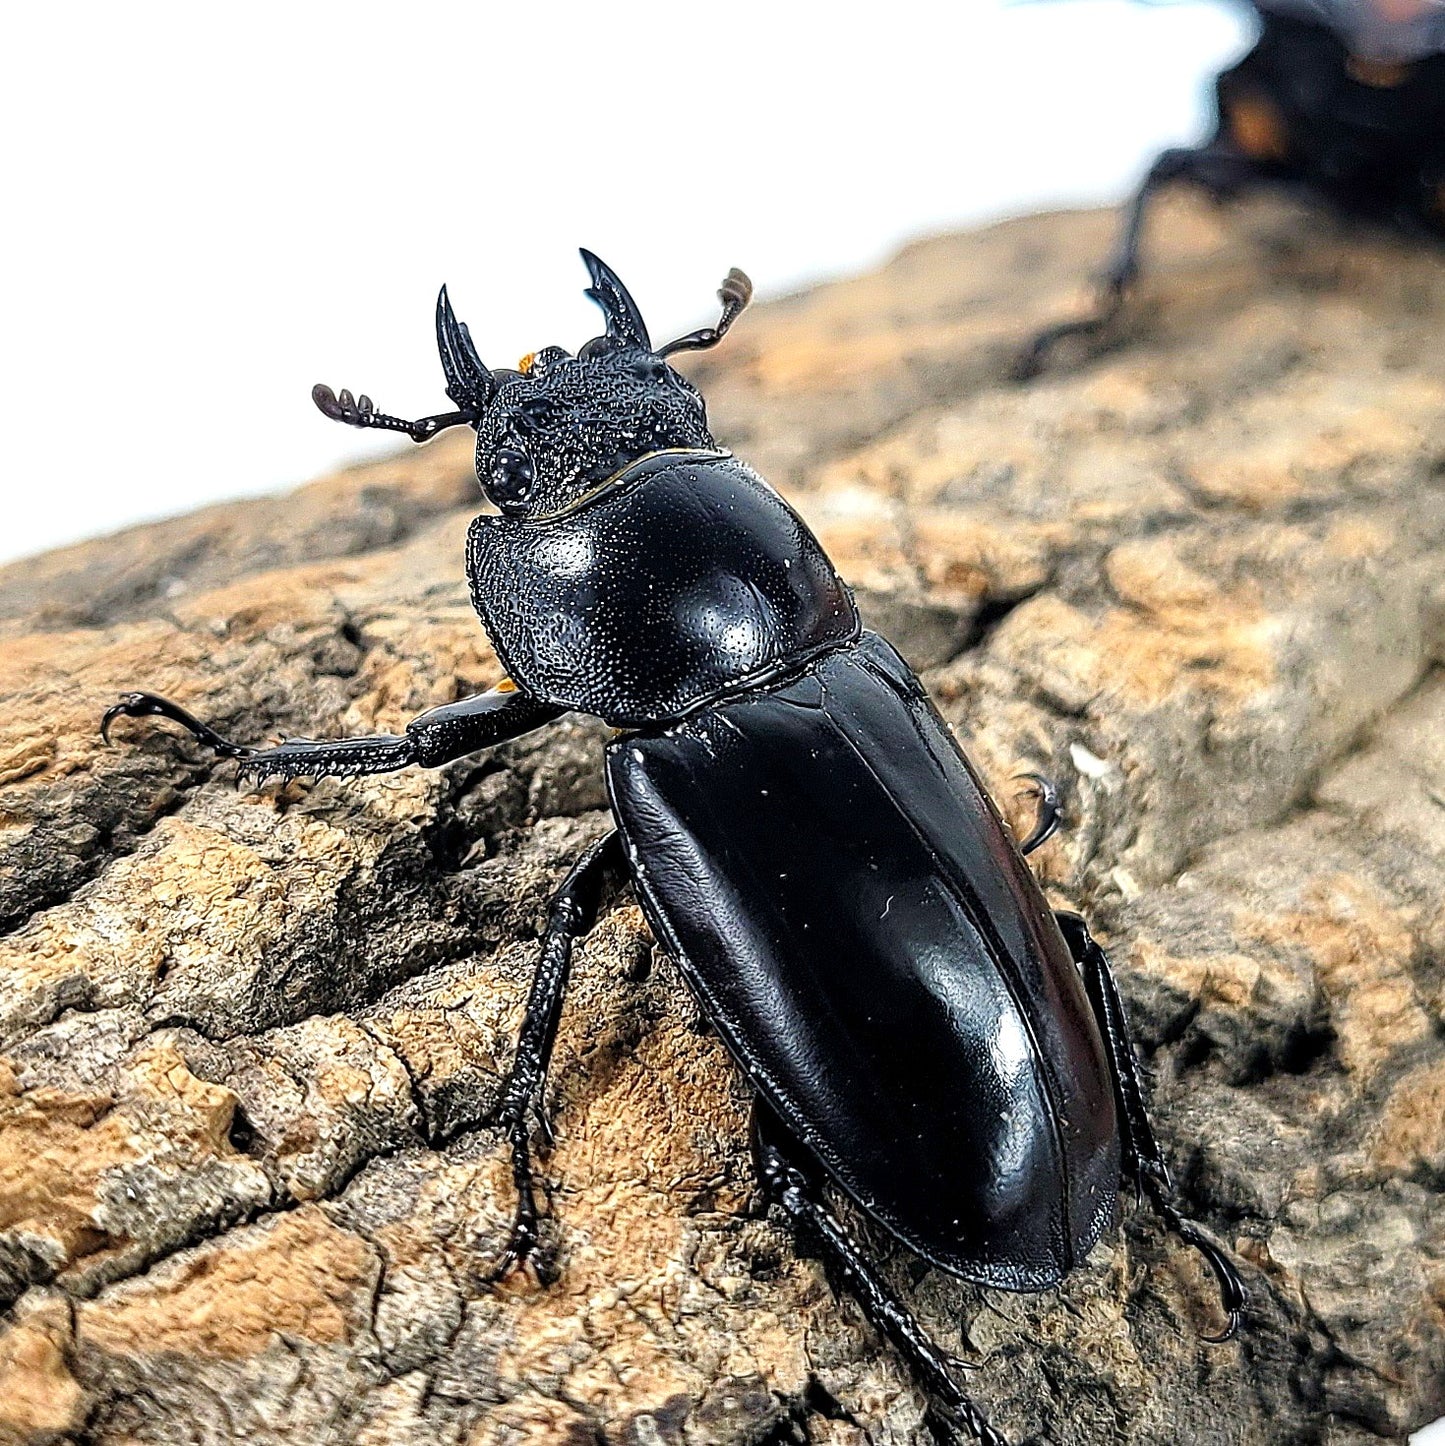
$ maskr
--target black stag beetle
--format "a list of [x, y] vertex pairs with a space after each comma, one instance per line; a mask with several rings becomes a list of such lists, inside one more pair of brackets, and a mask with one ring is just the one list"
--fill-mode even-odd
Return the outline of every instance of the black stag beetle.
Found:
[[757, 1092], [754, 1145], [765, 1194], [805, 1233], [918, 1375], [942, 1421], [1004, 1446], [955, 1378], [957, 1365], [922, 1330], [826, 1202], [828, 1181], [928, 1262], [977, 1284], [1030, 1292], [1055, 1286], [1113, 1222], [1121, 1176], [1147, 1195], [1168, 1226], [1203, 1253], [1219, 1280], [1230, 1336], [1245, 1304], [1242, 1285], [1224, 1249], [1181, 1215], [1149, 1117], [1124, 1014], [1107, 959], [1077, 914], [1052, 912], [1023, 859], [1059, 820], [1053, 790], [1041, 782], [1038, 824], [1018, 847], [912, 671], [886, 641], [862, 628], [852, 597], [809, 529], [769, 485], [713, 441], [702, 396], [667, 358], [717, 344], [750, 298], [750, 282], [736, 270], [723, 282], [719, 323], [655, 349], [638, 308], [611, 269], [583, 251], [607, 331], [574, 355], [550, 346], [511, 370], [488, 370], [441, 291], [436, 333], [453, 412], [409, 422], [378, 412], [368, 398], [315, 388], [320, 410], [351, 425], [399, 430], [421, 441], [454, 424], [476, 428], [476, 473], [499, 514], [474, 519], [466, 548], [472, 599], [510, 676], [491, 691], [422, 713], [400, 735], [239, 747], [160, 696], [128, 693], [104, 717], [169, 717], [252, 778], [351, 775], [447, 763], [578, 709], [620, 729], [604, 753], [615, 828], [583, 853], [554, 895], [514, 1061], [496, 1117], [509, 1138], [518, 1205], [502, 1273], [521, 1263], [538, 1239], [530, 1122], [544, 1119], [543, 1093], [575, 940], [593, 926], [607, 876], [630, 877], [649, 922]]
[[1349, 220], [1391, 227], [1410, 235], [1445, 242], [1445, 0], [1253, 0], [1262, 28], [1254, 48], [1216, 80], [1216, 120], [1213, 135], [1200, 147], [1167, 149], [1155, 160], [1128, 206], [1117, 245], [1104, 273], [1101, 303], [1094, 316], [1049, 327], [1036, 337], [1016, 364], [1020, 379], [1038, 374], [1061, 339], [1102, 332], [1115, 320], [1137, 275], [1147, 206], [1160, 190], [1176, 182], [1189, 181], [1221, 201], [1252, 187], [1288, 190]]

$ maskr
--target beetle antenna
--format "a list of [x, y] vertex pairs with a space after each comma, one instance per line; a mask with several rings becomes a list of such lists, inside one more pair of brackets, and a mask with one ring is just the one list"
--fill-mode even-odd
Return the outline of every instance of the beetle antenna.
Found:
[[480, 413], [480, 408], [435, 415], [411, 421], [377, 411], [371, 399], [364, 394], [356, 398], [345, 388], [338, 395], [327, 385], [319, 383], [312, 390], [312, 398], [315, 404], [327, 417], [355, 427], [388, 430], [405, 433], [418, 443], [426, 441], [445, 428], [466, 424], [475, 425]]
[[439, 292], [436, 308], [436, 339], [446, 382], [446, 393], [459, 409], [455, 412], [433, 415], [413, 421], [377, 411], [371, 399], [365, 393], [355, 397], [345, 388], [338, 393], [320, 382], [311, 390], [314, 404], [329, 418], [356, 427], [403, 432], [420, 444], [452, 425], [475, 425], [495, 391], [495, 379], [478, 354], [465, 324], [457, 320], [444, 285]]
[[718, 297], [722, 304], [721, 314], [717, 325], [700, 329], [680, 337], [660, 348], [657, 354], [664, 357], [680, 351], [709, 349], [721, 341], [734, 322], [751, 301], [753, 294], [752, 282], [744, 272], [735, 267], [730, 269], [718, 291]]

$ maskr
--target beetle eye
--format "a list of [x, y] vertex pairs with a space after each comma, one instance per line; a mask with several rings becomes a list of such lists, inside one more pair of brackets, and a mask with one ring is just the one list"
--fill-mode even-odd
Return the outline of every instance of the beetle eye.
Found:
[[513, 513], [520, 509], [530, 494], [535, 477], [535, 470], [531, 459], [523, 452], [514, 448], [502, 447], [494, 455], [489, 477], [484, 485], [489, 499], [505, 513]]

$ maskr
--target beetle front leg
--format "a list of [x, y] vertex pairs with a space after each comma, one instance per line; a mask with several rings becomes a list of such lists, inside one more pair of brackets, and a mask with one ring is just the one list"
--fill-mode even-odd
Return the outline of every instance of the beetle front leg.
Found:
[[493, 1119], [506, 1133], [511, 1147], [512, 1171], [517, 1200], [513, 1225], [504, 1254], [489, 1278], [495, 1281], [507, 1276], [527, 1259], [537, 1244], [539, 1221], [532, 1161], [530, 1118], [535, 1114], [545, 1143], [551, 1144], [550, 1124], [542, 1106], [548, 1066], [556, 1038], [575, 942], [595, 924], [605, 880], [623, 869], [623, 854], [619, 835], [615, 829], [591, 845], [576, 862], [552, 898], [539, 962], [532, 983], [510, 1073]]
[[1118, 241], [1103, 274], [1099, 304], [1092, 316], [1051, 326], [1038, 333], [1013, 366], [1015, 380], [1030, 380], [1042, 371], [1057, 343], [1071, 337], [1097, 334], [1107, 328], [1118, 315], [1138, 275], [1144, 225], [1149, 205], [1162, 189], [1180, 180], [1191, 180], [1218, 197], [1248, 179], [1254, 168], [1248, 160], [1215, 144], [1197, 148], [1173, 148], [1160, 153], [1129, 203]]
[[1116, 310], [1138, 275], [1144, 225], [1149, 206], [1162, 189], [1181, 180], [1190, 181], [1217, 197], [1222, 197], [1244, 180], [1254, 166], [1244, 158], [1215, 144], [1203, 147], [1167, 149], [1157, 157], [1129, 204], [1120, 236], [1103, 276], [1106, 305]]
[[964, 1363], [947, 1355], [925, 1332], [912, 1313], [899, 1301], [823, 1199], [818, 1173], [801, 1165], [807, 1155], [769, 1108], [758, 1100], [753, 1113], [753, 1144], [760, 1180], [769, 1202], [780, 1206], [800, 1233], [818, 1244], [833, 1271], [859, 1303], [870, 1323], [892, 1343], [931, 1395], [938, 1411], [951, 1426], [962, 1427], [985, 1446], [1010, 1446], [953, 1378], [955, 1372], [966, 1368]]
[[1148, 1115], [1140, 1069], [1124, 1008], [1107, 956], [1091, 935], [1083, 917], [1060, 910], [1054, 915], [1081, 973], [1110, 1060], [1121, 1134], [1123, 1168], [1152, 1204], [1169, 1229], [1202, 1254], [1216, 1277], [1227, 1324], [1219, 1335], [1205, 1338], [1213, 1343], [1227, 1342], [1237, 1331], [1247, 1299], [1243, 1281], [1223, 1248], [1177, 1209], [1172, 1179]]
[[289, 739], [271, 747], [259, 748], [233, 743], [174, 702], [149, 692], [128, 692], [102, 716], [101, 735], [108, 742], [111, 727], [118, 718], [164, 717], [179, 724], [220, 757], [239, 760], [238, 780], [334, 776], [354, 776], [390, 771], [412, 765], [436, 767], [475, 751], [514, 738], [560, 716], [564, 710], [533, 698], [508, 681], [482, 694], [430, 710], [414, 719], [401, 735], [382, 735], [336, 740]]

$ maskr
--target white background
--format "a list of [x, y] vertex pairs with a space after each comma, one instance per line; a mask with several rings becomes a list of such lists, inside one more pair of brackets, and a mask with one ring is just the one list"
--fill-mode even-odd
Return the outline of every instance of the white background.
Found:
[[[624, 275], [659, 335], [707, 320], [716, 281], [730, 264], [744, 265], [765, 295], [872, 264], [909, 236], [1039, 208], [1115, 200], [1162, 145], [1199, 138], [1206, 121], [1206, 79], [1241, 50], [1249, 27], [1239, 11], [1187, 3], [1157, 9], [1111, 0], [1035, 6], [988, 0], [860, 5], [550, 3], [128, 4], [14, 7], [7, 15], [0, 73], [5, 258], [0, 288], [0, 385], [7, 424], [0, 560], [212, 501], [297, 484], [343, 461], [397, 445], [325, 422], [308, 401], [314, 380], [368, 391], [383, 408], [408, 416], [445, 408], [430, 331], [435, 288], [446, 280], [485, 357], [502, 366], [546, 343], [576, 346], [597, 328], [574, 247], [592, 246]], [[1415, 1439], [1445, 1446], [1445, 1422]]]
[[542, 344], [578, 345], [598, 329], [574, 248], [586, 243], [619, 269], [660, 334], [702, 323], [726, 267], [741, 264], [765, 294], [877, 262], [906, 237], [1043, 206], [1116, 199], [1160, 145], [1201, 134], [1206, 77], [1241, 49], [1248, 22], [1224, 5], [1139, 6], [1116, 0], [1034, 5], [985, 0], [858, 5], [549, 3], [128, 4], [14, 6], [7, 14], [0, 68], [5, 258], [0, 278], [6, 497], [0, 559], [212, 501], [301, 483], [344, 460], [397, 445], [326, 422], [308, 401], [314, 381], [368, 392], [383, 409], [410, 416], [446, 408], [430, 331], [435, 290], [446, 280], [485, 357], [504, 366]]

